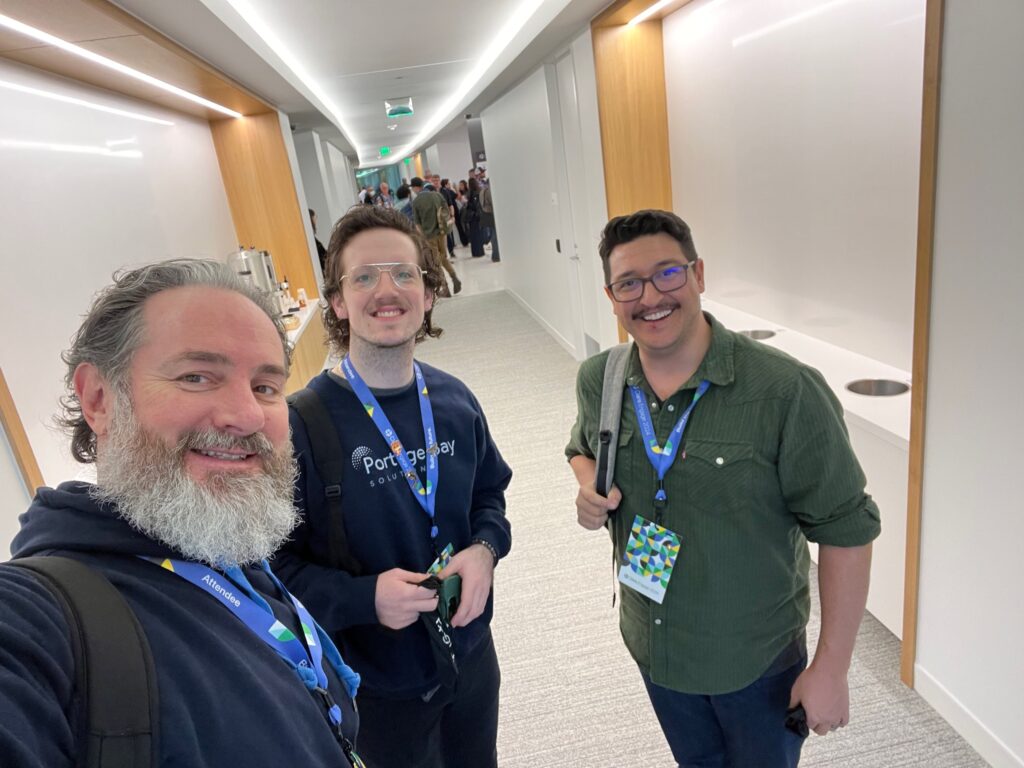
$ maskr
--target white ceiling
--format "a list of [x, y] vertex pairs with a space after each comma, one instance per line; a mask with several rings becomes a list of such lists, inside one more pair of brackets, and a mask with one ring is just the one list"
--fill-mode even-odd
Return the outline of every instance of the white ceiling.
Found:
[[[421, 149], [443, 130], [464, 121], [466, 112], [474, 115], [586, 28], [590, 20], [611, 0], [290, 0], [175, 0], [117, 0], [117, 4], [186, 47], [288, 115], [296, 129], [315, 129], [363, 165], [378, 164], [379, 147]], [[466, 88], [466, 80], [503, 31], [508, 43], [474, 86]], [[395, 120], [386, 119], [384, 100], [412, 96], [415, 115]], [[460, 88], [465, 93], [455, 102], [452, 97]], [[389, 121], [399, 127], [388, 131]], [[398, 162], [400, 154], [387, 158]]]

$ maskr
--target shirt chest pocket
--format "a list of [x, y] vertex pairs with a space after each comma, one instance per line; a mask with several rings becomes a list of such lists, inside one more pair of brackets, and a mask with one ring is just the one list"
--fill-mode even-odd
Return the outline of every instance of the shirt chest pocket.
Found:
[[687, 500], [692, 505], [711, 512], [741, 511], [747, 509], [751, 503], [753, 466], [753, 445], [749, 443], [692, 439], [685, 442], [685, 458], [682, 463], [682, 480]]
[[613, 483], [620, 488], [629, 487], [635, 474], [631, 446], [635, 430], [633, 425], [627, 422], [620, 425], [619, 430], [615, 433], [614, 438], [616, 445], [616, 454]]

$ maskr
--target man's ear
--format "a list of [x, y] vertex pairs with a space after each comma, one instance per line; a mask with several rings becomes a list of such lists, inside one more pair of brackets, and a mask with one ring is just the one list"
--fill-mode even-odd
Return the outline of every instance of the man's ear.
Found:
[[97, 437], [105, 435], [109, 428], [114, 405], [115, 394], [112, 386], [92, 363], [80, 363], [73, 374], [73, 385], [84, 419]]
[[343, 320], [348, 318], [347, 308], [340, 290], [331, 299], [331, 306], [337, 318]]

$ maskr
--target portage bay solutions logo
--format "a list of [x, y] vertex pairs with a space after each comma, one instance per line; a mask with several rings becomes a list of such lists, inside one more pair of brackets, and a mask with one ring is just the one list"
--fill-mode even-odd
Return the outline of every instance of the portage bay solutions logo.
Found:
[[[366, 446], [358, 446], [352, 453], [351, 462], [354, 469], [362, 475], [366, 477], [371, 488], [401, 479], [404, 480], [402, 471], [395, 455], [389, 452], [379, 456], [374, 450]], [[422, 477], [426, 470], [426, 451], [422, 449], [406, 451], [407, 457], [414, 465]], [[438, 441], [439, 461], [446, 456], [454, 456], [455, 450], [455, 439], [448, 441]]]

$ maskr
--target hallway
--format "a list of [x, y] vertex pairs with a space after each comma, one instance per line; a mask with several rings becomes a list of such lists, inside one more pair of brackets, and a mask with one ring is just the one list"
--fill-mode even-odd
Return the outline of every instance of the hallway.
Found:
[[[483, 284], [500, 285], [499, 263], [463, 257], [461, 248], [454, 263], [467, 288], [458, 298], [440, 302], [434, 320], [445, 330], [442, 338], [421, 344], [416, 357], [461, 377], [480, 400], [499, 448], [516, 473], [506, 499], [513, 526], [513, 550], [496, 571], [494, 632], [503, 674], [498, 763], [504, 768], [645, 765], [673, 765], [637, 672], [618, 635], [616, 610], [611, 607], [612, 583], [607, 536], [602, 532], [587, 532], [575, 523], [575, 483], [562, 453], [575, 415], [574, 383], [577, 364], [505, 291], [482, 293]], [[898, 680], [899, 642], [869, 614], [862, 625], [850, 677], [852, 725], [826, 738], [810, 737], [801, 766], [859, 768], [982, 768], [987, 765], [916, 693], [904, 687]], [[812, 652], [820, 620], [815, 589], [808, 639]]]

